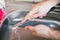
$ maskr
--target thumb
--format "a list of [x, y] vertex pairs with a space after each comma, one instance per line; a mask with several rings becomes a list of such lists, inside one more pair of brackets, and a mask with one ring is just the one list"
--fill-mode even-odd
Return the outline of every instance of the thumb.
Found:
[[26, 26], [25, 29], [31, 31], [33, 36], [37, 36], [36, 35], [35, 27], [33, 26]]
[[32, 26], [26, 26], [25, 29], [32, 31], [34, 31], [34, 27]]

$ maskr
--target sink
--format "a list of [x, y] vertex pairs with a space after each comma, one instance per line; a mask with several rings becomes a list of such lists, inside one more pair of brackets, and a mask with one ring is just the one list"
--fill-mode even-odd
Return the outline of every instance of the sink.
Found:
[[[60, 28], [59, 25], [60, 27], [60, 21], [59, 14], [48, 13], [46, 17], [42, 18], [36, 18], [28, 21], [23, 24], [24, 25], [22, 25], [18, 27], [23, 27], [24, 28], [26, 26], [34, 26], [39, 24], [43, 24], [48, 26], [54, 28]], [[9, 24], [9, 25], [13, 26], [14, 25], [21, 21], [26, 15], [29, 11], [22, 11], [18, 10], [16, 11], [15, 11], [9, 14], [11, 15], [8, 16]], [[57, 27], [57, 26], [58, 26], [59, 27]]]
[[[10, 31], [9, 26], [12, 26], [16, 24], [22, 20], [26, 15], [29, 11], [24, 11], [18, 10], [16, 11], [15, 11], [9, 14], [9, 15], [5, 20], [3, 23], [2, 27], [0, 31], [0, 39], [3, 40], [8, 40], [9, 34], [10, 36]], [[60, 30], [60, 17], [59, 19], [60, 15], [60, 14], [56, 14], [50, 13], [52, 14], [48, 13], [46, 17], [42, 18], [36, 18], [28, 21], [23, 24], [24, 25], [18, 26], [24, 28], [26, 26], [34, 26], [40, 24], [42, 24], [47, 25], [47, 26], [56, 30]]]

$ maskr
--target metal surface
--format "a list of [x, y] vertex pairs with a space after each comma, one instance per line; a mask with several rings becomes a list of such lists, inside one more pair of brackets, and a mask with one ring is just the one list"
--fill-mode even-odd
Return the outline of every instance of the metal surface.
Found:
[[[21, 11], [22, 10], [15, 11], [11, 13], [4, 20], [2, 24], [2, 26], [0, 30], [0, 40], [11, 40], [9, 39], [9, 36], [11, 32], [11, 29], [9, 29], [11, 25], [13, 27], [13, 29], [15, 29], [14, 25], [18, 23], [18, 25], [17, 26], [25, 28], [24, 27], [29, 25], [29, 26], [34, 26], [39, 24], [44, 24], [44, 25], [47, 25], [48, 27], [53, 28], [53, 29], [58, 30], [60, 31], [60, 14], [59, 13], [58, 14], [57, 13], [48, 13], [47, 16], [41, 19], [37, 18], [36, 19], [33, 19], [26, 22], [24, 24], [20, 25], [20, 23], [19, 23], [26, 15], [29, 11]], [[29, 33], [27, 33], [27, 31], [25, 32], [25, 30], [23, 29], [18, 30], [20, 32], [20, 36], [21, 34], [23, 35], [22, 32], [24, 33], [24, 36], [22, 38], [24, 37], [24, 38], [26, 38], [26, 36], [28, 37], [27, 35], [25, 35], [26, 33], [29, 34]], [[14, 36], [15, 36], [15, 35]], [[29, 36], [30, 36], [30, 35]]]
[[11, 26], [15, 26], [24, 27], [29, 25], [30, 26], [38, 25], [39, 24], [43, 24], [48, 26], [49, 27], [54, 28], [59, 30], [60, 26], [60, 20], [59, 22], [60, 19], [58, 13], [56, 17], [56, 14], [49, 14], [51, 13], [47, 14], [47, 16], [41, 19], [39, 18], [33, 19], [28, 21], [23, 24], [20, 23], [20, 22], [26, 15], [29, 11], [22, 11], [18, 10], [13, 12], [12, 12], [10, 16], [8, 16], [9, 24]]

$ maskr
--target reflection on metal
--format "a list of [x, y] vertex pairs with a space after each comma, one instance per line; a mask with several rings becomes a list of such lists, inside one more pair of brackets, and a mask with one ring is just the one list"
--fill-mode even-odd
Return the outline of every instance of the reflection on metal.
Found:
[[60, 9], [56, 9], [53, 11], [60, 11]]
[[17, 31], [17, 29], [20, 27], [14, 27], [10, 26], [9, 29], [13, 32], [14, 32], [18, 39], [19, 40], [21, 39], [20, 35]]
[[24, 18], [16, 18], [11, 21], [20, 21]]
[[56, 7], [60, 7], [60, 6], [54, 6]]
[[33, 19], [30, 21], [35, 21], [42, 22], [46, 22], [55, 23], [60, 25], [60, 22], [55, 21], [53, 20], [47, 20], [43, 19], [45, 20], [41, 19], [39, 20], [37, 19]]
[[57, 27], [53, 24], [50, 24], [51, 29], [52, 28], [53, 28]]
[[[8, 16], [9, 22], [11, 24], [11, 26], [16, 27], [17, 26], [23, 27], [24, 26], [24, 27], [29, 25], [36, 25], [36, 24], [45, 24], [45, 25], [52, 27], [52, 25], [55, 25], [55, 27], [60, 25], [60, 21], [56, 21], [56, 20], [54, 20], [54, 17], [52, 19], [51, 18], [49, 19], [50, 15], [48, 14], [49, 15], [48, 18], [46, 18], [47, 16], [45, 17], [45, 19], [43, 18], [43, 19], [39, 19], [38, 17], [37, 19], [32, 19], [27, 21], [28, 21], [22, 24], [22, 23], [19, 22], [26, 16], [27, 13], [30, 11], [20, 11], [20, 10], [18, 10], [13, 12]], [[53, 24], [51, 25], [51, 24]], [[32, 24], [33, 23], [33, 24]]]

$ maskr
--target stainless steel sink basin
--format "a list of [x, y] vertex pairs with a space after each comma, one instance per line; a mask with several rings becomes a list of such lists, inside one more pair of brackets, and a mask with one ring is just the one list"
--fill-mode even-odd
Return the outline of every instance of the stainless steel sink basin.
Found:
[[[0, 34], [1, 40], [8, 40], [8, 39], [9, 35], [8, 37], [10, 31], [9, 28], [9, 26], [13, 26], [14, 25], [21, 21], [26, 15], [29, 11], [25, 11], [17, 10], [19, 11], [15, 11], [9, 14], [9, 15], [3, 23], [2, 27], [0, 31]], [[42, 24], [47, 25], [47, 26], [56, 30], [60, 30], [60, 17], [59, 19], [60, 15], [60, 14], [51, 14], [53, 13], [49, 14], [51, 13], [47, 14], [47, 16], [41, 19], [39, 18], [33, 19], [28, 21], [23, 24], [24, 25], [18, 26], [23, 28], [24, 28], [24, 27], [29, 25], [30, 26], [39, 25], [37, 24]]]
[[[48, 26], [54, 28], [60, 28], [59, 25], [60, 27], [60, 21], [59, 14], [54, 14], [50, 13], [52, 14], [48, 13], [47, 16], [41, 19], [39, 18], [33, 19], [28, 21], [19, 27], [24, 27], [29, 25], [30, 26], [38, 25], [39, 24], [43, 24]], [[13, 12], [8, 16], [9, 24], [10, 25], [12, 26], [21, 21], [26, 15], [29, 11], [23, 11], [17, 10], [19, 11], [15, 11]], [[59, 27], [57, 27], [57, 26], [58, 26]]]

